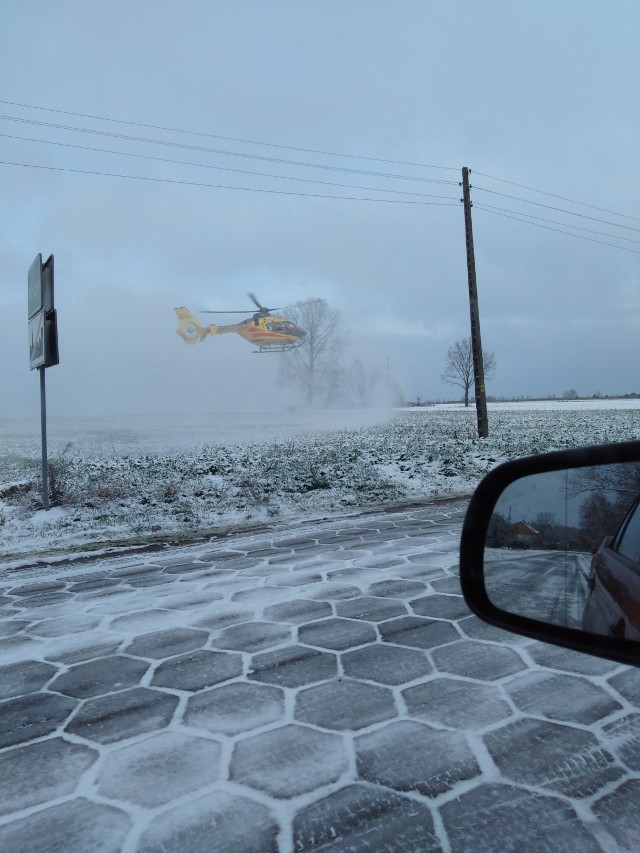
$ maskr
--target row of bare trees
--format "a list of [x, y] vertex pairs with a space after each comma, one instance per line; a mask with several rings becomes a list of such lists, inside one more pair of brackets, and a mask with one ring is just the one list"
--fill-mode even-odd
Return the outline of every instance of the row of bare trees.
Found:
[[[366, 367], [358, 360], [345, 367], [343, 360], [346, 336], [339, 310], [330, 308], [325, 299], [315, 298], [298, 302], [287, 311], [288, 317], [307, 331], [301, 345], [288, 352], [282, 361], [281, 374], [283, 380], [299, 388], [309, 406], [346, 404], [364, 407], [383, 402], [400, 405], [404, 402], [401, 390], [397, 384], [385, 376], [383, 369]], [[455, 342], [448, 350], [442, 380], [462, 389], [465, 407], [469, 405], [470, 390], [474, 383], [474, 370], [471, 337]], [[495, 352], [483, 350], [485, 380], [491, 378], [496, 370]]]
[[308, 406], [352, 406], [364, 408], [376, 405], [401, 405], [404, 401], [402, 392], [397, 383], [387, 377], [381, 368], [364, 366], [359, 359], [345, 365], [344, 355], [347, 339], [340, 313], [328, 305], [325, 299], [310, 299], [297, 303], [287, 310], [287, 316], [306, 331], [301, 345], [287, 352], [282, 360], [280, 372], [282, 380], [299, 389]]

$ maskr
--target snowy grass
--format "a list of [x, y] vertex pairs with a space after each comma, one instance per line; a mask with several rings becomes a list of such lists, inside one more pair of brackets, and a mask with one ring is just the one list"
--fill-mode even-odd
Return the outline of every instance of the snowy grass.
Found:
[[193, 447], [175, 449], [175, 442], [157, 434], [147, 445], [142, 428], [95, 433], [79, 430], [67, 440], [55, 440], [49, 457], [52, 511], [42, 512], [39, 446], [14, 429], [12, 434], [5, 424], [3, 450], [0, 454], [0, 560], [13, 562], [21, 556], [125, 545], [163, 538], [185, 538], [258, 523], [321, 517], [335, 513], [407, 502], [469, 495], [483, 475], [502, 461], [544, 451], [640, 438], [640, 401], [622, 403], [586, 403], [490, 405], [490, 437], [477, 438], [475, 409], [452, 406], [397, 411], [387, 422], [365, 427], [293, 434], [288, 426], [285, 438], [274, 438], [274, 430], [261, 441], [253, 439], [239, 443], [199, 440], [211, 433], [202, 427], [188, 434]]

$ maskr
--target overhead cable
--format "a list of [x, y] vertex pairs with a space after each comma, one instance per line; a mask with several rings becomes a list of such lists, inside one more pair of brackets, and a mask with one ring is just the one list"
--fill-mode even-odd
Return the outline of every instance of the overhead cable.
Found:
[[630, 252], [640, 254], [640, 250], [614, 244], [566, 231], [546, 225], [503, 213], [491, 209], [485, 208], [482, 205], [474, 204], [474, 209], [484, 210], [488, 213], [521, 222], [530, 225], [559, 233], [594, 243], [608, 246]]
[[85, 146], [49, 140], [45, 140], [0, 133], [0, 137], [46, 144], [80, 150], [144, 159], [177, 165], [185, 165], [191, 167], [212, 169], [248, 175], [292, 181], [363, 190], [430, 198], [437, 198], [455, 201], [454, 197], [392, 189], [351, 185], [328, 181], [247, 170], [238, 169], [210, 164], [196, 163], [159, 157], [151, 155]]
[[476, 190], [486, 192], [503, 197], [519, 201], [574, 216], [610, 225], [614, 227], [640, 232], [640, 228], [621, 224], [602, 219], [549, 205], [510, 195], [474, 185], [472, 189]]
[[226, 185], [134, 175], [86, 170], [0, 160], [0, 165], [5, 165], [54, 171], [143, 181], [208, 188], [224, 189], [301, 197], [323, 198], [337, 200], [360, 201], [378, 203], [429, 206], [443, 206], [458, 207], [459, 203], [455, 201], [437, 201], [431, 202], [400, 199], [382, 199], [313, 193], [305, 193], [282, 190]]
[[534, 192], [582, 206], [624, 218], [640, 221], [640, 217], [633, 216], [621, 213], [576, 200], [528, 186], [517, 183], [513, 181], [490, 175], [474, 170], [473, 174], [479, 175], [485, 177], [523, 189]]
[[154, 139], [85, 128], [81, 128], [44, 122], [12, 116], [0, 115], [0, 119], [67, 131], [94, 135], [168, 147], [180, 148], [228, 156], [245, 158], [296, 166], [343, 172], [389, 178], [442, 184], [457, 185], [457, 181], [429, 178], [418, 176], [404, 175], [366, 170], [279, 158], [222, 149], [216, 149], [165, 140]]
[[475, 205], [480, 209], [511, 214], [554, 224], [586, 232], [608, 237], [612, 239], [640, 244], [640, 240], [632, 238], [610, 234], [581, 226], [575, 225], [560, 221], [537, 216], [524, 212], [501, 208], [483, 203]]
[[414, 167], [454, 171], [458, 172], [460, 167], [438, 165], [344, 153], [254, 140], [245, 138], [225, 136], [201, 131], [195, 131], [164, 126], [93, 115], [37, 106], [0, 99], [0, 104], [45, 111], [63, 115], [115, 123], [144, 128], [224, 140], [229, 141], [295, 151], [362, 160]]

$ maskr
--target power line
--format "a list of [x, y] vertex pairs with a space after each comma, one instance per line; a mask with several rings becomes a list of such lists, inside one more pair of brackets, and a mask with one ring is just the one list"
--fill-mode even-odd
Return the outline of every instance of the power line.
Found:
[[[0, 99], [0, 103], [32, 110], [37, 110], [58, 114], [162, 131], [262, 146], [278, 149], [296, 151], [397, 165], [454, 171], [458, 171], [458, 167], [446, 166], [344, 153], [254, 140], [247, 138], [226, 136], [200, 131], [196, 131], [166, 126], [56, 109]], [[452, 184], [457, 182], [412, 176], [400, 175], [353, 169], [323, 164], [300, 162], [230, 151], [220, 150], [163, 141], [109, 133], [6, 116], [7, 120], [19, 121], [78, 132], [92, 133], [154, 144], [171, 145], [230, 156], [248, 157], [304, 167], [353, 172], [361, 174], [397, 179], [433, 182]], [[612, 215], [640, 222], [640, 218], [572, 199], [482, 172], [473, 172], [487, 178]], [[532, 204], [538, 203], [479, 187], [474, 187], [509, 198]], [[594, 221], [603, 222], [614, 227], [630, 227], [595, 218]], [[580, 214], [549, 206], [550, 209], [576, 216]]]
[[513, 181], [486, 174], [475, 170], [474, 173], [484, 177], [534, 192], [596, 210], [636, 221], [640, 221], [640, 217], [637, 217], [603, 208], [590, 204], [572, 199], [559, 195], [517, 183]]
[[569, 225], [566, 223], [522, 212], [479, 203], [478, 208], [489, 212], [493, 211], [511, 214], [518, 216], [523, 216], [528, 218], [572, 228], [577, 230], [584, 231], [602, 236], [610, 237], [612, 239], [621, 240], [640, 244], [640, 240], [632, 238], [614, 235], [577, 225]]
[[302, 167], [344, 172], [396, 179], [453, 185], [457, 185], [457, 181], [394, 174], [369, 170], [363, 170], [340, 166], [333, 166], [302, 161], [290, 160], [262, 155], [231, 151], [223, 149], [214, 149], [203, 146], [189, 145], [189, 144], [114, 133], [86, 128], [79, 128], [10, 116], [2, 115], [0, 119], [73, 132], [78, 133], [85, 133], [100, 136], [150, 144], [193, 150], [222, 155], [277, 163]]
[[5, 165], [54, 171], [143, 181], [161, 183], [208, 188], [224, 189], [301, 197], [322, 198], [337, 200], [360, 201], [379, 203], [430, 206], [443, 206], [458, 207], [458, 202], [430, 202], [399, 199], [378, 199], [374, 198], [294, 192], [283, 190], [269, 189], [207, 183], [143, 176], [59, 167], [0, 160], [0, 165]]
[[74, 112], [14, 102], [0, 99], [0, 103], [13, 106], [50, 112], [58, 114], [109, 122], [144, 128], [204, 137], [242, 143], [295, 151], [362, 160], [407, 166], [454, 171], [459, 171], [459, 167], [437, 165], [365, 156], [307, 148], [253, 140], [245, 138], [231, 137], [199, 131], [194, 131], [138, 122]]
[[545, 225], [503, 213], [487, 208], [480, 204], [475, 204], [474, 209], [484, 210], [486, 212], [526, 224], [552, 231], [576, 238], [638, 254], [640, 254], [640, 250], [609, 243], [600, 240], [596, 240], [592, 238], [555, 228]]
[[474, 185], [473, 189], [486, 192], [513, 200], [515, 200], [574, 216], [610, 225], [614, 227], [640, 232], [640, 228], [635, 227], [609, 221], [553, 206], [510, 195]]
[[46, 144], [80, 150], [144, 159], [177, 165], [184, 165], [199, 168], [213, 169], [242, 174], [284, 180], [363, 190], [431, 198], [447, 199], [453, 201], [457, 200], [450, 196], [446, 196], [383, 188], [354, 185], [347, 185], [335, 182], [319, 180], [247, 170], [238, 169], [210, 164], [196, 163], [165, 158], [150, 155], [99, 148], [55, 141], [30, 138], [10, 134], [0, 133], [0, 137]]
[[[51, 123], [12, 116], [0, 116], [1, 119], [78, 133], [87, 133], [135, 142], [181, 148], [226, 156], [248, 158], [291, 166], [335, 171], [400, 180], [454, 185], [459, 182], [411, 175], [404, 175], [272, 157], [195, 145]], [[454, 167], [372, 157], [273, 143], [164, 126], [37, 106], [0, 99], [1, 104], [82, 118], [193, 136], [294, 151], [406, 166], [457, 171]], [[0, 134], [6, 137], [118, 155], [129, 156], [201, 168], [214, 168], [220, 170], [269, 178], [310, 183], [368, 191], [389, 193], [446, 200], [450, 197], [406, 191], [364, 187], [283, 175], [277, 175], [219, 166], [173, 160], [150, 155], [121, 152], [64, 143]], [[376, 202], [450, 206], [455, 202], [424, 202], [399, 199], [383, 199], [290, 192], [283, 190], [263, 190], [255, 188], [174, 180], [77, 169], [40, 166], [34, 164], [1, 162], [8, 165], [157, 182], [298, 196]], [[529, 221], [533, 219], [560, 225], [564, 223], [489, 205], [475, 205], [487, 212], [590, 241], [635, 252], [635, 250], [586, 237]], [[483, 177], [619, 217], [636, 221], [640, 218], [610, 210], [481, 172], [474, 172]], [[640, 232], [640, 228], [625, 225], [477, 186], [474, 189], [566, 214], [625, 229]], [[619, 237], [583, 227], [567, 225], [567, 227], [619, 240], [637, 243], [631, 238]]]

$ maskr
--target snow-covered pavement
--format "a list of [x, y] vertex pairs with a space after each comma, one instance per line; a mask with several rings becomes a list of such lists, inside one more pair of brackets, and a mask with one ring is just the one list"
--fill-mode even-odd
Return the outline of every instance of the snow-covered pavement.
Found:
[[456, 565], [464, 503], [445, 504], [252, 535], [238, 535], [204, 545], [125, 558], [2, 572], [0, 580], [0, 846], [3, 851], [257, 851], [383, 851], [636, 850], [640, 833], [640, 752], [638, 748], [640, 671], [499, 632], [470, 615], [460, 594]]

